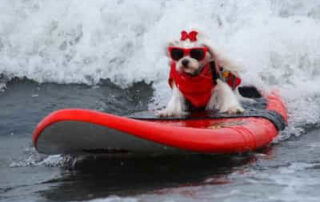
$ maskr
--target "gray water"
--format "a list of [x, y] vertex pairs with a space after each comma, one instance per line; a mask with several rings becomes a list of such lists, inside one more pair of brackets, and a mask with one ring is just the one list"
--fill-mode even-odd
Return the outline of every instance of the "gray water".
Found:
[[272, 145], [259, 151], [243, 154], [209, 156], [205, 155], [192, 155], [145, 158], [141, 157], [117, 158], [88, 156], [84, 157], [74, 157], [48, 156], [37, 153], [33, 148], [31, 140], [32, 131], [40, 119], [53, 110], [69, 107], [78, 107], [98, 110], [103, 109], [108, 112], [119, 114], [144, 110], [153, 93], [152, 87], [144, 83], [137, 83], [130, 88], [121, 89], [107, 81], [96, 87], [81, 85], [38, 84], [27, 80], [14, 80], [7, 84], [7, 90], [0, 95], [0, 116], [0, 201], [77, 201], [98, 199], [104, 201], [320, 201], [320, 163], [319, 159], [320, 149], [320, 131], [316, 128], [311, 128], [303, 135], [299, 137], [292, 136], [288, 139]]

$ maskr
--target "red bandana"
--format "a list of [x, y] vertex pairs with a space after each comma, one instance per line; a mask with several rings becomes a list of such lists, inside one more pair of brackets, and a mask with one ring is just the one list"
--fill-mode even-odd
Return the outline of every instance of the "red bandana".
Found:
[[187, 100], [191, 102], [193, 106], [198, 107], [203, 107], [207, 105], [211, 96], [212, 90], [214, 87], [211, 70], [210, 69], [210, 64], [205, 65], [202, 71], [199, 75], [195, 76], [191, 76], [183, 72], [184, 73], [179, 73], [176, 69], [176, 64], [175, 62], [171, 62], [171, 67], [169, 79], [169, 84], [172, 88], [172, 82], [174, 81], [179, 90], [180, 90]]

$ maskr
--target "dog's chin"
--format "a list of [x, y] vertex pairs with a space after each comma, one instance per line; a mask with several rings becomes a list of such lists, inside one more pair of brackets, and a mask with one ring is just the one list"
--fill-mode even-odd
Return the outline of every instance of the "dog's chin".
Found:
[[199, 75], [199, 73], [197, 72], [188, 72], [184, 71], [187, 75], [191, 77], [195, 77]]
[[200, 67], [196, 69], [184, 69], [183, 72], [188, 75], [192, 77], [199, 76], [197, 75], [201, 74], [202, 68]]

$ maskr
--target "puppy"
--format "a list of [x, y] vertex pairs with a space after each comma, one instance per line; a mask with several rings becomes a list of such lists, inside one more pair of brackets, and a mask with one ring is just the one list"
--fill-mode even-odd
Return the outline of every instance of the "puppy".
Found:
[[205, 38], [198, 37], [198, 32], [194, 30], [190, 32], [182, 31], [180, 41], [175, 41], [168, 44], [167, 52], [170, 59], [171, 70], [170, 68], [169, 84], [172, 90], [172, 95], [166, 107], [162, 110], [158, 112], [158, 115], [163, 117], [176, 116], [182, 116], [187, 114], [192, 109], [217, 110], [222, 113], [242, 113], [244, 111], [236, 95], [237, 87], [241, 82], [237, 72], [238, 68], [229, 62], [210, 45], [211, 43]]

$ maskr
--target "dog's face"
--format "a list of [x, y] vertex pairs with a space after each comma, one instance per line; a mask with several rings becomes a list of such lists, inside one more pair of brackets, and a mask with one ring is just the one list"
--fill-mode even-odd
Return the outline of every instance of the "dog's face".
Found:
[[169, 43], [168, 45], [167, 52], [170, 59], [175, 61], [176, 63], [176, 67], [178, 72], [182, 73], [183, 72], [187, 73], [188, 75], [195, 76], [201, 73], [202, 69], [209, 61], [213, 60], [213, 56], [210, 50], [206, 44], [202, 43], [201, 44], [201, 40], [194, 41], [192, 42], [188, 40], [184, 40], [186, 41], [174, 41]]

